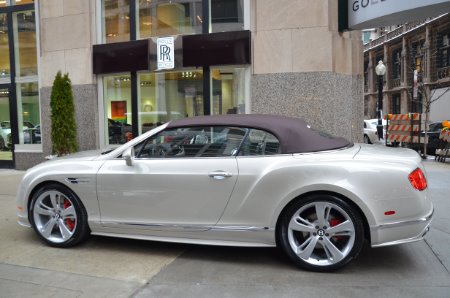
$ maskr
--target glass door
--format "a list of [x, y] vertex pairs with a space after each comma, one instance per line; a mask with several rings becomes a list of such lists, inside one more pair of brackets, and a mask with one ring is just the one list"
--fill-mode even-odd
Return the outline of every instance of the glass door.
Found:
[[10, 95], [9, 88], [0, 87], [0, 149], [0, 166], [5, 166], [12, 165], [13, 158], [12, 143], [12, 134], [10, 114]]

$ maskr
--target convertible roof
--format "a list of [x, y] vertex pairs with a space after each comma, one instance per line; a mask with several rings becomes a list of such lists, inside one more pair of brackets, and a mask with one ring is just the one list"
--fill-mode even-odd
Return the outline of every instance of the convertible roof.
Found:
[[234, 115], [205, 116], [186, 118], [175, 120], [168, 123], [168, 128], [202, 126], [226, 126], [254, 128], [264, 130], [273, 134], [279, 139], [281, 148], [281, 153], [304, 153], [339, 149], [353, 144], [346, 139], [327, 136], [314, 130], [302, 119], [275, 115], [249, 114], [232, 114]]

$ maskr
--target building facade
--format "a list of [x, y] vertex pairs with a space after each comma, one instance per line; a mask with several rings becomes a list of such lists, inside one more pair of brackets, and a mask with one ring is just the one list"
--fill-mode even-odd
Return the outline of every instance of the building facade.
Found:
[[446, 14], [441, 16], [421, 21], [410, 22], [403, 25], [380, 28], [375, 31], [380, 35], [364, 45], [364, 115], [366, 119], [376, 118], [377, 102], [378, 98], [377, 79], [374, 68], [381, 59], [388, 69], [384, 78], [383, 95], [383, 114], [391, 113], [395, 114], [402, 113], [425, 113], [427, 101], [432, 101], [429, 121], [442, 121], [450, 118], [450, 92], [448, 92], [450, 85], [450, 15]]
[[234, 113], [259, 113], [289, 115], [303, 118], [319, 129], [356, 141], [362, 139], [363, 97], [363, 51], [360, 32], [338, 32], [338, 3], [333, 0], [279, 0], [79, 0], [0, 0], [0, 116], [6, 141], [0, 152], [0, 165], [24, 169], [43, 161], [51, 152], [51, 122], [50, 97], [52, 83], [57, 72], [68, 73], [72, 82], [78, 130], [77, 134], [80, 150], [97, 149], [121, 144], [161, 123], [177, 118]]

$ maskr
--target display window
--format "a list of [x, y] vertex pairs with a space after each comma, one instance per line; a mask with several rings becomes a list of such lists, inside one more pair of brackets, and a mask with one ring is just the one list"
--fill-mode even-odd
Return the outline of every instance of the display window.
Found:
[[0, 52], [4, 54], [0, 54], [0, 83], [10, 83], [10, 57], [9, 53], [8, 22], [7, 24], [8, 19], [8, 15], [5, 13], [0, 13]]
[[130, 0], [102, 0], [102, 22], [103, 42], [106, 43], [129, 41], [130, 39], [130, 17], [129, 13], [130, 7]]
[[204, 114], [203, 103], [203, 76], [202, 71], [194, 70], [186, 71], [157, 73], [140, 73], [138, 77], [138, 97], [139, 119], [139, 133], [143, 133], [155, 127], [171, 120], [202, 115]]
[[22, 5], [34, 3], [34, 0], [9, 0], [11, 1], [11, 5]]
[[133, 138], [132, 137], [132, 115], [131, 111], [132, 107], [131, 96], [131, 78], [129, 74], [124, 74], [122, 75], [104, 76], [103, 84], [104, 88], [103, 92], [104, 96], [104, 107], [105, 115], [104, 124], [107, 129], [105, 128], [106, 144], [122, 144]]
[[[142, 39], [161, 36], [166, 36], [220, 32], [244, 30], [244, 0], [101, 0], [102, 40], [103, 43], [108, 43], [128, 41], [133, 39]], [[205, 15], [203, 9], [205, 2], [209, 2], [209, 12]], [[204, 27], [204, 22], [208, 22], [208, 26]]]
[[23, 5], [30, 4], [34, 3], [34, 0], [0, 0], [0, 7], [10, 6], [11, 5]]
[[38, 82], [31, 82], [29, 83], [20, 83], [16, 84], [17, 103], [18, 115], [19, 139], [19, 144], [41, 144], [40, 114], [39, 95]]
[[244, 30], [244, 0], [210, 0], [211, 20], [211, 28], [212, 32], [216, 32], [235, 31]]
[[36, 36], [35, 13], [34, 11], [22, 11], [13, 14], [14, 34], [16, 49], [15, 48], [16, 77], [20, 77], [37, 76], [37, 55]]
[[138, 11], [136, 21], [137, 32], [138, 39], [147, 38], [157, 36], [162, 36], [186, 34], [196, 34], [201, 33], [202, 27], [202, 0], [180, 0], [176, 1], [162, 0], [151, 1], [147, 0], [140, 0], [136, 2]]
[[245, 68], [211, 68], [212, 84], [212, 96], [213, 100], [212, 111], [213, 115], [234, 114], [238, 114], [245, 113]]
[[0, 88], [0, 161], [12, 161], [11, 142], [11, 125], [9, 111], [9, 90], [6, 88]]
[[[176, 63], [173, 69], [161, 71], [133, 71], [148, 68], [121, 69], [117, 71], [131, 71], [127, 74], [106, 74], [101, 77], [103, 93], [103, 119], [106, 145], [125, 143], [132, 138], [168, 121], [181, 118], [215, 114], [232, 114], [245, 113], [245, 99], [248, 92], [248, 66], [212, 66], [205, 64], [201, 67], [189, 69], [182, 66], [181, 62], [175, 59]], [[215, 32], [244, 30], [244, 0], [101, 0], [97, 1], [101, 1], [102, 13], [102, 37], [103, 43], [152, 39], [156, 43], [156, 37], [164, 37], [181, 35], [204, 34]], [[209, 11], [205, 13], [204, 8], [209, 6]], [[180, 48], [175, 48], [173, 52], [180, 51]], [[155, 59], [150, 55], [150, 59]]]

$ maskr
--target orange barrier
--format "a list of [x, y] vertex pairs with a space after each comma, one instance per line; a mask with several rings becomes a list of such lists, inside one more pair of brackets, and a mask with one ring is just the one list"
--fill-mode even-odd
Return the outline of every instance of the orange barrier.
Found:
[[450, 142], [450, 130], [442, 130], [440, 134], [439, 139], [444, 141], [446, 142]]
[[388, 122], [386, 128], [386, 142], [409, 143], [419, 143], [423, 142], [423, 138], [420, 137], [421, 127], [421, 114], [417, 113], [411, 113], [407, 114], [389, 114], [384, 117]]

